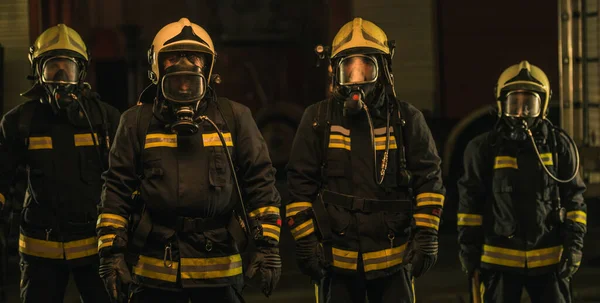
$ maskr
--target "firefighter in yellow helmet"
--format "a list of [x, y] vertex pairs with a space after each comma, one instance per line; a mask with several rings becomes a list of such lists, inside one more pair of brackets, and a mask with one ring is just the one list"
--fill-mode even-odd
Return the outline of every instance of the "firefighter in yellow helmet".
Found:
[[[29, 53], [34, 83], [32, 88], [22, 95], [30, 99], [8, 112], [2, 119], [0, 139], [0, 202], [4, 202], [9, 188], [15, 177], [17, 165], [25, 165], [27, 174], [25, 199], [23, 205], [19, 244], [21, 276], [21, 302], [62, 302], [71, 273], [81, 295], [82, 302], [109, 302], [98, 274], [99, 259], [97, 254], [95, 228], [98, 200], [102, 188], [101, 174], [108, 166], [108, 150], [117, 128], [120, 114], [116, 109], [101, 101], [84, 80], [90, 58], [86, 45], [76, 31], [63, 24], [45, 30], [36, 40]], [[11, 205], [3, 205], [5, 212]]]
[[[134, 280], [130, 300], [135, 302], [203, 302], [214, 300], [221, 302], [243, 302], [241, 291], [244, 284], [241, 255], [248, 233], [258, 250], [250, 258], [245, 276], [258, 276], [264, 295], [269, 296], [278, 282], [281, 272], [281, 261], [278, 249], [281, 221], [279, 213], [280, 196], [275, 187], [274, 171], [265, 143], [248, 108], [225, 98], [217, 98], [210, 79], [216, 56], [212, 40], [206, 31], [186, 18], [165, 26], [157, 33], [148, 54], [151, 66], [150, 77], [154, 84], [155, 96], [150, 104], [143, 102], [123, 114], [110, 156], [110, 167], [104, 175], [105, 184], [97, 227], [101, 260], [100, 274], [111, 297], [115, 301], [124, 298], [127, 292], [120, 285]], [[143, 209], [140, 220], [134, 219], [139, 209]], [[133, 268], [131, 273], [126, 266], [126, 256]], [[137, 190], [137, 199], [129, 198]]]
[[286, 206], [286, 220], [296, 241], [296, 256], [300, 270], [321, 286], [321, 302], [365, 302], [366, 295], [370, 302], [414, 302], [413, 278], [420, 277], [433, 266], [437, 258], [438, 244], [437, 235], [445, 191], [441, 180], [440, 161], [429, 129], [421, 112], [408, 103], [396, 100], [391, 69], [394, 44], [378, 26], [366, 20], [355, 18], [341, 28], [334, 38], [330, 56], [333, 73], [333, 93], [331, 97], [307, 108], [295, 137], [287, 169], [288, 185], [292, 199]]
[[[489, 302], [519, 302], [524, 287], [533, 302], [572, 302], [570, 282], [581, 262], [584, 236], [586, 232], [586, 205], [582, 196], [586, 188], [578, 173], [579, 159], [577, 148], [571, 138], [561, 129], [555, 126], [546, 118], [551, 92], [548, 78], [542, 70], [525, 60], [506, 69], [499, 77], [496, 88], [499, 119], [494, 129], [473, 139], [467, 146], [464, 156], [464, 174], [458, 182], [459, 194], [458, 225], [460, 249], [459, 255], [464, 271], [473, 278], [478, 276], [485, 290], [482, 298], [473, 298]], [[471, 285], [478, 290], [481, 285]]]

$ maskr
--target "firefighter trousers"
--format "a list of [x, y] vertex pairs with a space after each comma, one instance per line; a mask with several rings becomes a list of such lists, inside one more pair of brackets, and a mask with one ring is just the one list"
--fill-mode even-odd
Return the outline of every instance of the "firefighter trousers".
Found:
[[363, 272], [356, 275], [340, 275], [333, 273], [329, 281], [329, 287], [326, 287], [327, 291], [325, 303], [366, 303], [367, 296], [369, 303], [415, 303], [414, 287], [411, 275], [404, 269], [399, 270], [401, 271], [395, 273], [390, 276], [371, 280], [365, 280]]
[[234, 286], [218, 287], [211, 287], [189, 288], [177, 291], [175, 290], [171, 291], [160, 289], [150, 288], [142, 286], [133, 286], [130, 292], [130, 296], [129, 303], [161, 303], [165, 302], [176, 303], [199, 303], [210, 302], [235, 303], [245, 303], [240, 293]]
[[498, 303], [521, 302], [521, 297], [524, 289], [527, 291], [532, 303], [572, 303], [570, 284], [570, 279], [561, 279], [555, 271], [547, 274], [536, 276], [528, 276], [506, 272], [486, 270], [481, 271], [481, 282], [484, 286], [482, 294], [484, 303]]
[[20, 265], [21, 272], [20, 293], [21, 303], [36, 303], [40, 302], [57, 303], [63, 302], [70, 275], [73, 274], [73, 280], [79, 292], [82, 303], [108, 303], [109, 299], [98, 271], [99, 264], [98, 260], [93, 263], [80, 266], [70, 266], [65, 260], [31, 261], [27, 261], [21, 260]]

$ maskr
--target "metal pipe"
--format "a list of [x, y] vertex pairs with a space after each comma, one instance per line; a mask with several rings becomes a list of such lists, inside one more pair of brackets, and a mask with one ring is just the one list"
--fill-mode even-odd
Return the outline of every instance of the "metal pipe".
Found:
[[[576, 88], [574, 86], [574, 94], [572, 110], [573, 112], [573, 132], [572, 137], [580, 143], [585, 137], [582, 123], [584, 119], [583, 116], [583, 108], [585, 100], [584, 90], [587, 85], [584, 85], [584, 81], [587, 56], [585, 56], [584, 42], [586, 33], [584, 29], [585, 25], [584, 17], [585, 13], [584, 8], [584, 0], [576, 0], [573, 14], [577, 19], [577, 30], [575, 36], [576, 42], [574, 41], [576, 53], [576, 57], [579, 61], [574, 67], [574, 77]], [[575, 104], [579, 104], [581, 108], [575, 111]]]
[[582, 48], [582, 70], [581, 74], [582, 78], [581, 80], [582, 112], [581, 114], [582, 118], [582, 137], [584, 146], [589, 146], [589, 81], [588, 60], [589, 54], [588, 55], [587, 18], [587, 8], [586, 1], [579, 0], [581, 3], [581, 25], [580, 32], [582, 33], [580, 41]]
[[564, 100], [564, 94], [563, 75], [564, 71], [563, 46], [563, 30], [565, 19], [565, 15], [562, 10], [562, 4], [563, 0], [559, 0], [558, 3], [558, 50], [558, 82], [559, 90], [558, 88], [559, 96], [559, 124], [562, 128], [564, 125]]
[[561, 44], [561, 48], [565, 48], [560, 53], [562, 54], [561, 59], [562, 72], [559, 73], [561, 80], [561, 88], [560, 93], [561, 97], [561, 127], [566, 130], [569, 135], [573, 136], [573, 99], [574, 95], [573, 88], [573, 45], [572, 40], [573, 36], [572, 19], [572, 9], [570, 0], [562, 0], [561, 15], [561, 29], [562, 33], [560, 38]]

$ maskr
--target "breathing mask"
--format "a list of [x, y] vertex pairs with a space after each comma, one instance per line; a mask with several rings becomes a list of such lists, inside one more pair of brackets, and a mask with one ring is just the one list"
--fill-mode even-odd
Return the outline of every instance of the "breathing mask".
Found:
[[337, 77], [339, 86], [338, 91], [345, 99], [344, 104], [344, 115], [354, 115], [360, 112], [364, 107], [367, 98], [370, 98], [375, 89], [379, 73], [377, 61], [374, 57], [366, 55], [358, 54], [348, 56], [340, 59], [337, 69]]
[[44, 88], [50, 105], [55, 113], [66, 108], [71, 107], [75, 104], [80, 92], [79, 82], [81, 71], [80, 66], [75, 58], [66, 56], [56, 56], [45, 60], [41, 68], [41, 80]]
[[530, 91], [522, 90], [510, 91], [506, 96], [506, 98], [502, 103], [502, 113], [505, 118], [505, 120], [510, 129], [509, 139], [521, 141], [527, 139], [527, 134], [528, 130], [535, 127], [538, 123], [541, 112], [541, 99], [538, 93]]
[[195, 120], [198, 115], [198, 110], [201, 100], [204, 96], [206, 91], [207, 81], [202, 70], [204, 66], [204, 60], [202, 56], [192, 52], [173, 52], [171, 53], [166, 53], [160, 62], [163, 62], [164, 74], [161, 81], [160, 88], [163, 96], [166, 102], [166, 106], [169, 110], [168, 116], [175, 120], [170, 123], [171, 130], [177, 134], [186, 135], [191, 135], [196, 133], [200, 127]]

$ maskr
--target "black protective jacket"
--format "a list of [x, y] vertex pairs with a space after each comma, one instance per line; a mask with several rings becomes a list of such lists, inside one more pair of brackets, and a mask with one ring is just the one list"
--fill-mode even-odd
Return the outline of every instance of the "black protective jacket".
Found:
[[[458, 183], [460, 197], [458, 213], [459, 241], [463, 255], [479, 259], [469, 261], [477, 263], [480, 261], [483, 268], [532, 275], [547, 273], [556, 270], [563, 249], [573, 249], [579, 251], [583, 248], [583, 238], [586, 231], [586, 207], [582, 194], [586, 190], [580, 175], [568, 183], [557, 183], [546, 174], [535, 152], [531, 140], [515, 141], [507, 139], [501, 130], [485, 133], [475, 138], [468, 144], [464, 156], [464, 174]], [[573, 174], [574, 164], [566, 138], [557, 134], [556, 141], [552, 140], [547, 127], [543, 125], [533, 134], [544, 164], [552, 173], [564, 180]], [[566, 220], [564, 224], [560, 224], [553, 220], [554, 209], [558, 207], [557, 198], [566, 210]], [[553, 157], [553, 142], [557, 142], [558, 168]]]
[[112, 142], [119, 121], [120, 113], [108, 104], [99, 101], [96, 95], [89, 93], [84, 96], [96, 96], [81, 98], [94, 129], [93, 139], [88, 121], [79, 109], [78, 104], [72, 104], [64, 111], [54, 114], [50, 106], [35, 100], [25, 102], [10, 111], [2, 118], [0, 140], [0, 197], [2, 202], [15, 178], [18, 165], [26, 167], [28, 185], [23, 206], [19, 250], [24, 260], [66, 260], [72, 263], [85, 263], [97, 258], [97, 240], [95, 236], [95, 226], [102, 185], [101, 175], [107, 165], [108, 147], [106, 142]]
[[[379, 174], [386, 141], [386, 109], [370, 110], [373, 121], [377, 155], [377, 168], [374, 163], [369, 124], [365, 112], [349, 117], [343, 117], [343, 100], [329, 99], [308, 107], [305, 111], [295, 138], [288, 166], [288, 184], [292, 199], [286, 206], [287, 222], [296, 241], [313, 235], [321, 218], [313, 218], [312, 210], [316, 203], [324, 203], [332, 235], [333, 270], [343, 274], [353, 274], [364, 271], [367, 280], [387, 276], [400, 270], [411, 226], [437, 233], [445, 191], [441, 178], [440, 161], [433, 138], [421, 112], [407, 102], [393, 102], [389, 160], [383, 183], [377, 186], [374, 176], [375, 171]], [[413, 175], [409, 183], [404, 177], [407, 170]], [[407, 159], [404, 165], [398, 162]], [[325, 121], [318, 117], [327, 117]], [[403, 151], [406, 157], [400, 157]]]
[[[241, 285], [243, 281], [241, 255], [226, 227], [230, 221], [235, 203], [239, 203], [227, 156], [215, 129], [207, 122], [202, 123], [199, 132], [190, 136], [179, 136], [173, 133], [153, 115], [149, 121], [139, 121], [141, 108], [151, 104], [143, 104], [131, 108], [122, 115], [115, 142], [110, 153], [110, 169], [103, 175], [105, 184], [102, 196], [102, 206], [97, 226], [98, 230], [100, 255], [123, 252], [126, 248], [127, 232], [130, 215], [139, 210], [136, 203], [131, 198], [133, 192], [139, 190], [140, 197], [152, 221], [152, 229], [133, 269], [134, 278], [137, 283], [150, 287], [169, 289], [209, 286]], [[274, 172], [265, 142], [248, 108], [232, 101], [219, 99], [220, 108], [229, 107], [233, 113], [233, 123], [227, 123], [233, 130], [228, 128], [214, 101], [203, 101], [199, 114], [208, 116], [222, 131], [236, 166], [239, 180], [249, 219], [263, 229], [263, 236], [257, 242], [257, 246], [274, 247], [278, 246], [281, 221], [279, 216], [280, 196], [275, 187]], [[147, 127], [147, 132], [139, 132], [142, 127]]]

